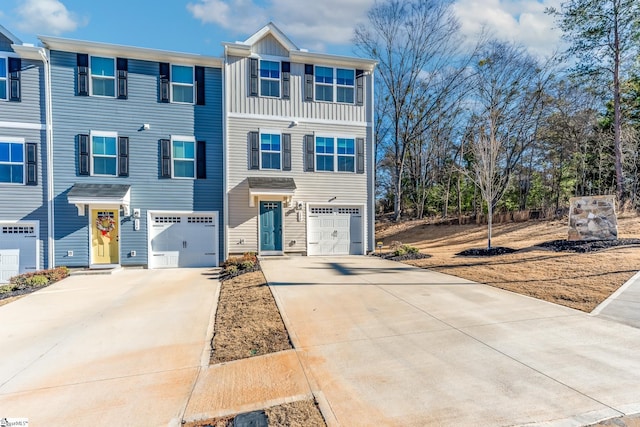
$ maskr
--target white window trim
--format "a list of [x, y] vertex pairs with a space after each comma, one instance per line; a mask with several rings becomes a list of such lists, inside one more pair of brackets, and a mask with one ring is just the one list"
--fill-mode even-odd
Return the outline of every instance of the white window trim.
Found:
[[[170, 72], [170, 79], [169, 83], [170, 87], [170, 93], [171, 103], [182, 104], [187, 105], [191, 105], [195, 104], [195, 100], [196, 96], [195, 91], [195, 66], [191, 65], [171, 63], [169, 66]], [[173, 68], [174, 66], [181, 67], [191, 68], [192, 72], [192, 83], [190, 84], [175, 82], [173, 80], [174, 75]], [[192, 101], [190, 102], [174, 101], [174, 85], [184, 87], [191, 87], [192, 91]]]
[[[334, 69], [335, 83], [335, 102], [339, 104], [350, 105], [355, 105], [356, 92], [355, 94], [356, 88], [356, 69], [338, 67], [334, 68]], [[353, 78], [354, 84], [350, 85], [338, 84], [337, 73], [338, 69], [349, 71], [353, 71]], [[344, 102], [338, 101], [337, 94], [339, 88], [351, 88], [353, 91], [353, 102]]]
[[[195, 136], [171, 135], [170, 151], [171, 159], [171, 178], [174, 179], [195, 180], [197, 176], [197, 144]], [[175, 163], [176, 158], [174, 158], [173, 153], [174, 152], [173, 147], [174, 141], [185, 142], [194, 142], [194, 156], [193, 160], [194, 168], [194, 177], [185, 177], [175, 176]], [[181, 158], [177, 160], [190, 160], [185, 158]]]
[[[117, 74], [116, 65], [117, 61], [116, 58], [106, 56], [102, 56], [92, 55], [89, 59], [89, 88], [91, 96], [102, 98], [114, 98], [117, 96], [116, 75]], [[102, 58], [109, 59], [113, 60], [113, 77], [109, 76], [102, 76], [96, 75], [94, 76], [92, 67], [91, 66], [93, 57], [98, 58]], [[93, 93], [93, 81], [94, 77], [98, 79], [105, 80], [112, 80], [114, 87], [114, 96], [102, 95], [97, 95]]]
[[[23, 169], [23, 175], [21, 183], [6, 182], [0, 182], [0, 185], [10, 185], [15, 186], [22, 185], [26, 185], [26, 171], [27, 167], [26, 162], [26, 142], [24, 138], [8, 137], [4, 137], [0, 136], [0, 142], [8, 143], [13, 144], [22, 144], [23, 148], [23, 163], [22, 161]], [[18, 163], [12, 162], [0, 162], [0, 164], [6, 164], [13, 165]]]
[[2, 84], [2, 80], [4, 80], [6, 98], [0, 98], [0, 102], [5, 101], [9, 101], [10, 95], [9, 91], [10, 91], [9, 83], [10, 79], [9, 72], [9, 58], [18, 58], [18, 55], [11, 54], [8, 52], [0, 52], [0, 58], [5, 59], [5, 73], [6, 77], [0, 79], [0, 84]]
[[[259, 95], [260, 97], [280, 99], [281, 98], [282, 86], [282, 67], [281, 60], [269, 58], [261, 57], [258, 61], [258, 75]], [[278, 64], [278, 70], [279, 76], [277, 79], [269, 77], [264, 77], [260, 76], [260, 71], [261, 67], [260, 66], [262, 61], [275, 62]], [[278, 96], [268, 95], [262, 95], [262, 86], [261, 84], [262, 80], [271, 81], [278, 81]]]
[[[357, 147], [356, 137], [352, 135], [326, 134], [314, 133], [314, 171], [320, 173], [347, 174], [355, 174], [356, 168], [356, 159], [357, 155], [356, 151]], [[317, 163], [317, 157], [318, 155], [316, 142], [318, 137], [325, 138], [333, 138], [334, 142], [334, 146], [333, 161], [334, 169], [331, 171], [322, 170], [318, 170]], [[353, 140], [354, 144], [354, 171], [338, 171], [338, 156], [337, 149], [338, 139], [348, 139]], [[342, 156], [352, 156], [350, 155], [339, 155]], [[329, 156], [326, 154], [322, 154], [320, 155]]]
[[[89, 151], [90, 155], [90, 176], [109, 177], [118, 177], [119, 164], [119, 155], [118, 136], [117, 132], [95, 131], [90, 131]], [[115, 157], [116, 161], [115, 174], [98, 174], [94, 173], [94, 164], [93, 141], [93, 136], [100, 137], [104, 137], [115, 138], [116, 148], [116, 152], [115, 156], [102, 155], [98, 155], [98, 157], [106, 158], [110, 158]]]
[[[314, 101], [324, 103], [336, 104], [349, 105], [355, 105], [356, 97], [355, 91], [356, 89], [356, 70], [351, 68], [339, 67], [335, 67], [323, 65], [314, 65], [314, 66]], [[333, 79], [331, 84], [323, 83], [319, 83], [315, 81], [315, 78], [317, 74], [317, 67], [328, 68], [332, 69], [332, 79]], [[337, 69], [353, 71], [354, 77], [354, 85], [348, 85], [338, 84], [337, 77]], [[354, 94], [352, 102], [342, 102], [337, 100], [338, 87], [343, 88], [352, 88]], [[317, 99], [317, 90], [315, 90], [318, 85], [327, 87], [332, 86], [332, 101]]]
[[[282, 171], [282, 148], [283, 150], [282, 141], [282, 130], [266, 129], [259, 129], [258, 141], [259, 145], [259, 169], [267, 171]], [[263, 168], [262, 163], [262, 154], [263, 152], [261, 142], [261, 137], [263, 134], [278, 135], [280, 136], [280, 149], [279, 153], [280, 157], [280, 168], [276, 169], [272, 168]], [[275, 151], [263, 151], [269, 153], [275, 153]]]

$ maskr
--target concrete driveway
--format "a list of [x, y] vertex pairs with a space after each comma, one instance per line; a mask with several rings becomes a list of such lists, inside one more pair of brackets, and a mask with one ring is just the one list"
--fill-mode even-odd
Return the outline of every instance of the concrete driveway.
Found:
[[32, 426], [157, 426], [178, 425], [203, 361], [208, 366], [208, 351], [203, 359], [203, 351], [208, 348], [208, 328], [219, 283], [207, 269], [176, 269], [172, 270], [126, 270], [110, 275], [74, 276], [0, 308], [0, 417], [28, 418]]
[[263, 270], [275, 296], [313, 390], [330, 425], [357, 426], [483, 426], [541, 425], [548, 426], [578, 426], [621, 415], [640, 412], [640, 329], [599, 318], [574, 310], [449, 276], [371, 257], [344, 257], [340, 258], [294, 257], [287, 259], [270, 259], [262, 262]]

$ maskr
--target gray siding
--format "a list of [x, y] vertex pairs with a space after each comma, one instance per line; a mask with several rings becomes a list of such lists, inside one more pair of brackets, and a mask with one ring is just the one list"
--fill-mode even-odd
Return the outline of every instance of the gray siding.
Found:
[[[68, 203], [67, 192], [77, 182], [131, 184], [131, 208], [141, 209], [140, 230], [135, 232], [131, 218], [122, 218], [120, 226], [121, 265], [147, 264], [147, 210], [219, 211], [221, 225], [223, 220], [222, 109], [221, 69], [206, 68], [206, 106], [159, 103], [158, 98], [158, 63], [129, 58], [128, 87], [128, 100], [75, 96], [76, 53], [52, 51], [52, 73], [55, 173], [56, 263], [71, 266], [85, 266], [89, 264], [89, 237], [88, 216], [79, 217], [75, 206]], [[77, 134], [93, 131], [112, 131], [129, 138], [130, 150], [129, 166], [130, 173], [128, 178], [79, 176], [77, 169]], [[183, 180], [160, 178], [159, 140], [172, 135], [192, 135], [207, 142], [207, 180]], [[223, 233], [220, 226], [220, 253], [222, 254]], [[140, 130], [144, 123], [150, 124], [150, 130]], [[138, 255], [132, 259], [128, 254], [134, 249]], [[74, 257], [66, 257], [68, 250], [74, 250]]]
[[12, 44], [11, 40], [10, 40], [2, 34], [0, 32], [0, 51], [12, 51], [11, 44], [12, 46]]
[[[368, 163], [369, 152], [365, 154], [366, 174], [321, 172], [304, 172], [303, 136], [307, 134], [319, 133], [338, 136], [342, 135], [366, 138], [370, 136], [366, 126], [330, 124], [321, 124], [301, 121], [296, 127], [288, 128], [290, 121], [283, 119], [229, 118], [227, 131], [229, 168], [228, 175], [228, 200], [229, 218], [228, 229], [229, 253], [236, 253], [258, 250], [258, 206], [250, 207], [247, 177], [251, 176], [274, 177], [292, 177], [297, 187], [293, 201], [303, 201], [305, 205], [317, 203], [328, 203], [330, 199], [337, 197], [330, 204], [337, 205], [364, 205], [364, 229], [368, 230]], [[248, 166], [248, 132], [257, 130], [265, 128], [291, 134], [292, 171], [250, 170]], [[306, 252], [306, 218], [304, 211], [300, 222], [294, 207], [283, 208], [285, 216], [283, 242], [285, 252]], [[365, 243], [368, 236], [364, 235]]]
[[[44, 94], [43, 86], [44, 74], [42, 63], [23, 59], [21, 77], [21, 102], [0, 101], [0, 122], [7, 122], [6, 128], [0, 124], [0, 137], [23, 138], [26, 143], [38, 143], [38, 159], [37, 163], [38, 185], [32, 186], [9, 184], [0, 184], [0, 221], [39, 221], [39, 264], [42, 269], [48, 265], [47, 253], [48, 247], [47, 199], [46, 194], [47, 183], [46, 178], [46, 138], [44, 128]], [[0, 50], [2, 47], [2, 40], [7, 40], [0, 35]]]
[[[249, 75], [248, 70], [249, 58], [228, 57], [227, 77], [231, 83], [229, 94], [229, 102], [228, 111], [232, 113], [277, 116], [299, 119], [308, 119], [353, 122], [362, 123], [367, 122], [369, 115], [367, 100], [372, 99], [369, 90], [370, 84], [365, 81], [365, 106], [323, 102], [304, 102], [302, 93], [304, 74], [304, 64], [296, 63], [291, 63], [291, 89], [290, 100], [262, 97], [248, 97], [248, 90]], [[371, 79], [368, 75], [365, 79]]]

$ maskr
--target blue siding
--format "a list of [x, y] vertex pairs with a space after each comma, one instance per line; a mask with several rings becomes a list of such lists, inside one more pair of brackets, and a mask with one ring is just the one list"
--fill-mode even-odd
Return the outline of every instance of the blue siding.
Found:
[[[147, 210], [218, 211], [220, 224], [223, 225], [223, 208], [222, 74], [220, 69], [206, 67], [206, 106], [160, 103], [158, 99], [158, 63], [129, 58], [128, 70], [128, 100], [75, 96], [75, 84], [76, 53], [51, 51], [52, 73], [54, 144], [56, 264], [71, 266], [85, 266], [89, 264], [89, 238], [88, 215], [79, 217], [75, 206], [68, 203], [66, 194], [75, 183], [131, 184], [131, 208], [141, 209], [140, 230], [135, 232], [131, 217], [122, 218], [120, 240], [121, 265], [147, 264]], [[91, 131], [106, 131], [129, 137], [130, 150], [129, 165], [130, 172], [128, 178], [78, 176], [76, 135]], [[159, 140], [172, 135], [190, 135], [207, 142], [207, 180], [180, 180], [160, 178]], [[219, 238], [221, 258], [224, 239], [221, 225]], [[138, 253], [134, 259], [127, 255], [133, 249]], [[150, 130], [140, 130], [144, 123], [150, 124]], [[73, 257], [65, 256], [70, 249], [75, 253]]]
[[[26, 143], [38, 143], [38, 161], [37, 165], [38, 185], [34, 186], [7, 184], [0, 184], [0, 221], [38, 221], [40, 245], [39, 264], [42, 269], [48, 265], [47, 253], [48, 247], [47, 199], [46, 194], [47, 183], [46, 178], [46, 138], [43, 124], [45, 120], [44, 85], [44, 68], [41, 62], [22, 59], [21, 79], [21, 102], [0, 101], [0, 122], [10, 123], [4, 128], [0, 123], [0, 137], [17, 138], [23, 138]], [[0, 35], [0, 48], [6, 47], [3, 43], [6, 39]]]

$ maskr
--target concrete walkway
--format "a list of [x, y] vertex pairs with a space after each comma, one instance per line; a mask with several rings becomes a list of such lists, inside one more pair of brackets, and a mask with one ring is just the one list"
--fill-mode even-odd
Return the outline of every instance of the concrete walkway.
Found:
[[614, 320], [640, 329], [640, 272], [635, 275], [606, 300], [602, 303], [591, 313], [592, 315]]
[[156, 426], [179, 425], [204, 360], [208, 362], [211, 317], [219, 282], [205, 269], [145, 270], [125, 270], [112, 275], [74, 276], [0, 308], [0, 417], [28, 418], [32, 426]]
[[552, 426], [579, 426], [622, 415], [640, 412], [640, 330], [574, 310], [449, 276], [371, 257], [350, 257], [334, 258], [296, 257], [291, 259], [265, 260], [262, 265], [312, 388], [330, 425], [357, 426], [423, 426], [427, 425], [486, 426], [537, 425]]

